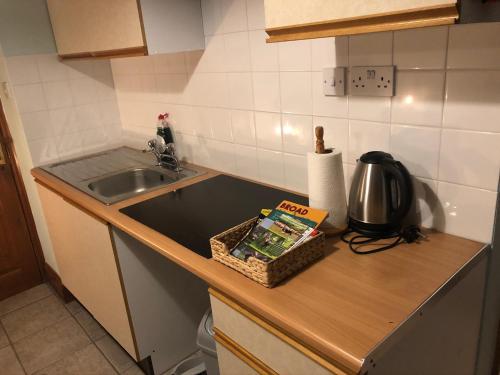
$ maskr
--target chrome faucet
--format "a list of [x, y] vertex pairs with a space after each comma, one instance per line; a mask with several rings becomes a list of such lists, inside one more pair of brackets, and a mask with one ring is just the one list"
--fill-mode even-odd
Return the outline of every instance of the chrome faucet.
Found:
[[149, 149], [142, 151], [145, 152], [150, 152], [156, 157], [156, 166], [164, 167], [172, 170], [178, 172], [182, 171], [180, 161], [176, 155], [174, 143], [170, 143], [166, 144], [164, 142], [160, 142], [156, 139], [150, 139], [147, 144]]

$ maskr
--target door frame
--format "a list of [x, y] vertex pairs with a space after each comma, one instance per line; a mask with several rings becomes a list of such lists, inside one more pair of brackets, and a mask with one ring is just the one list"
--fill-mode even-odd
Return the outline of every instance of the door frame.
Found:
[[41, 244], [37, 232], [36, 227], [28, 197], [22, 177], [12, 138], [10, 132], [2, 103], [0, 98], [0, 146], [3, 150], [4, 157], [9, 168], [11, 169], [16, 186], [16, 188], [21, 205], [24, 218], [26, 223], [32, 246], [36, 258], [38, 271], [39, 271], [42, 281], [47, 281], [47, 276], [45, 270], [45, 261]]

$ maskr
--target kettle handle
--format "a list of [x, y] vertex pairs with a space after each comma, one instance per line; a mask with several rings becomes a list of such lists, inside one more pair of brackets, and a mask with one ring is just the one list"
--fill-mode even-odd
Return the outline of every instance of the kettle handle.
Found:
[[393, 175], [399, 188], [399, 205], [394, 211], [391, 216], [391, 221], [394, 222], [401, 220], [405, 217], [409, 210], [411, 206], [413, 198], [413, 188], [411, 178], [409, 172], [401, 162], [390, 159], [386, 159], [385, 166], [387, 167], [387, 171], [392, 175]]

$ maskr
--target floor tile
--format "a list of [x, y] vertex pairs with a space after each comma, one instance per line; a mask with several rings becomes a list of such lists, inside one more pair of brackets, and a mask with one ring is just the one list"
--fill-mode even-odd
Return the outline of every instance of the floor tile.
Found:
[[[122, 371], [122, 375], [144, 375], [144, 372], [136, 365], [134, 365], [134, 366], [123, 372]], [[168, 375], [170, 375], [169, 373]]]
[[20, 308], [44, 298], [54, 293], [51, 288], [46, 284], [41, 284], [30, 289], [8, 298], [0, 302], [0, 316], [4, 315], [10, 312]]
[[70, 316], [69, 312], [65, 309], [63, 305], [54, 294], [41, 300], [7, 314], [0, 319], [7, 333], [12, 342], [16, 342], [23, 338], [39, 331], [49, 326]]
[[43, 369], [36, 372], [35, 375], [54, 375], [83, 374], [102, 375], [115, 374], [117, 373], [93, 343], [67, 357]]
[[73, 317], [78, 321], [85, 331], [93, 341], [95, 341], [105, 336], [106, 332], [101, 326], [86, 310], [82, 309], [83, 310], [79, 312]]
[[121, 373], [133, 366], [135, 363], [131, 357], [127, 353], [111, 336], [107, 335], [99, 340], [95, 342], [96, 344], [111, 363], [117, 371]]
[[83, 330], [73, 318], [69, 318], [44, 329], [15, 343], [14, 347], [26, 371], [30, 374], [51, 364], [85, 347], [91, 342]]
[[2, 348], [10, 344], [4, 330], [0, 324], [0, 348]]
[[11, 346], [8, 346], [0, 350], [0, 366], [2, 374], [15, 375], [23, 375], [25, 374], [19, 362], [16, 357], [14, 352]]
[[69, 312], [73, 315], [75, 315], [80, 312], [84, 310], [84, 308], [77, 300], [73, 300], [65, 305]]

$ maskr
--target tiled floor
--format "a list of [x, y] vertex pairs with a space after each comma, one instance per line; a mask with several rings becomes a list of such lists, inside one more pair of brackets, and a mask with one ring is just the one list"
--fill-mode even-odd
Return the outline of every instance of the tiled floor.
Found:
[[115, 374], [138, 375], [143, 374], [133, 360], [77, 301], [64, 304], [48, 285], [43, 284], [0, 302], [0, 373], [6, 375], [87, 375], [100, 375]]

